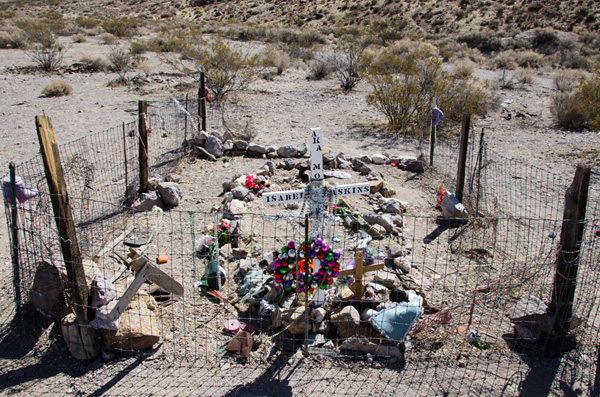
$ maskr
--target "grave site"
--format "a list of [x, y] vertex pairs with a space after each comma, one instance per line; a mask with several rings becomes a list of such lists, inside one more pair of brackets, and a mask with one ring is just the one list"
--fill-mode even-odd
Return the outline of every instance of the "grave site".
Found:
[[[15, 314], [14, 327], [50, 329], [38, 356], [42, 361], [49, 351], [56, 362], [100, 362], [103, 369], [110, 366], [95, 392], [103, 392], [112, 379], [128, 379], [130, 391], [147, 387], [160, 393], [162, 382], [182, 384], [180, 391], [224, 394], [223, 377], [243, 395], [258, 395], [288, 388], [282, 379], [295, 374], [306, 381], [301, 390], [337, 394], [384, 394], [405, 392], [413, 395], [554, 392], [564, 384], [587, 390], [593, 387], [598, 335], [598, 191], [587, 165], [578, 166], [571, 180], [494, 152], [486, 146], [485, 135], [464, 115], [459, 145], [436, 139], [434, 125], [427, 147], [408, 156], [404, 148], [392, 145], [384, 152], [347, 157], [323, 129], [306, 124], [293, 142], [248, 142], [206, 125], [205, 110], [180, 98], [156, 108], [140, 100], [136, 121], [68, 143], [57, 142], [49, 116], [35, 117], [41, 154], [12, 168], [2, 183], [11, 241]], [[73, 380], [71, 391], [94, 395], [89, 373]], [[129, 378], [130, 369], [139, 364], [149, 370]]]

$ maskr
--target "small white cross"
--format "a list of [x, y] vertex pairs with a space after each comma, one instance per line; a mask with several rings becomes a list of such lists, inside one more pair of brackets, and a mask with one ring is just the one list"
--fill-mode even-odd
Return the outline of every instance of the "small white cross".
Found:
[[[321, 226], [324, 219], [324, 215], [319, 213], [319, 210], [328, 196], [328, 185], [323, 183], [324, 172], [323, 167], [323, 157], [322, 132], [320, 128], [315, 128], [310, 130], [310, 149], [311, 153], [310, 162], [310, 166], [311, 176], [309, 185], [310, 199], [312, 202], [312, 210], [309, 215], [315, 230], [322, 230]], [[279, 192], [263, 193], [262, 198], [264, 205], [280, 204], [305, 200], [305, 196], [306, 190], [292, 190]], [[367, 181], [362, 183], [334, 186], [331, 190], [331, 194], [334, 199], [339, 196], [348, 196], [366, 194], [370, 193], [370, 185]]]

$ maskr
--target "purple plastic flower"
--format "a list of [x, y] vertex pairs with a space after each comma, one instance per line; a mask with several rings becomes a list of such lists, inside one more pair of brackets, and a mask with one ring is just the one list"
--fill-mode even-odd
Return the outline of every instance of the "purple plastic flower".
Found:
[[548, 233], [548, 237], [551, 237], [549, 238], [554, 239], [557, 235], [557, 233], [553, 230], [552, 230]]

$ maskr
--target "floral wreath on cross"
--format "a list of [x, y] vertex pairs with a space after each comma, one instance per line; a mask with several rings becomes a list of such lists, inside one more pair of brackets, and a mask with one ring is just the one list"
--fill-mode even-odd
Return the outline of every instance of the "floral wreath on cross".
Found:
[[[320, 238], [310, 239], [308, 246], [305, 241], [298, 245], [293, 241], [282, 247], [279, 255], [270, 266], [274, 272], [275, 282], [282, 284], [285, 291], [293, 291], [300, 293], [305, 291], [312, 292], [318, 288], [325, 289], [333, 283], [333, 279], [338, 276], [340, 265], [338, 259], [342, 256], [339, 252], [334, 250]], [[313, 271], [313, 258], [319, 259], [321, 265], [318, 271]], [[309, 251], [309, 259], [307, 265], [305, 256], [307, 248]], [[305, 283], [307, 278], [308, 284]]]

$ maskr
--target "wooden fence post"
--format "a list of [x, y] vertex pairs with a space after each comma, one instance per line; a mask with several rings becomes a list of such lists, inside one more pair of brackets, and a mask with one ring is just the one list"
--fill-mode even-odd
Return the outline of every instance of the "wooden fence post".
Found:
[[570, 330], [570, 323], [573, 311], [573, 304], [576, 288], [581, 245], [584, 230], [588, 192], [591, 171], [591, 167], [586, 165], [578, 165], [572, 184], [565, 193], [565, 203], [556, 270], [552, 295], [551, 307], [554, 308], [556, 316], [554, 325], [557, 338], [554, 348], [555, 351], [560, 351]]
[[11, 162], [9, 166], [10, 179], [11, 195], [10, 203], [11, 209], [11, 220], [10, 224], [11, 234], [11, 253], [13, 269], [13, 285], [15, 296], [16, 311], [17, 317], [17, 321], [20, 321], [20, 309], [21, 299], [20, 280], [19, 257], [18, 217], [18, 212], [16, 194], [16, 181], [15, 164]]
[[140, 193], [148, 192], [148, 146], [147, 123], [146, 125], [147, 117], [147, 102], [140, 100], [138, 103], [138, 120], [139, 142], [138, 146], [139, 152], [139, 173]]
[[95, 331], [87, 327], [88, 321], [88, 288], [75, 228], [63, 169], [60, 159], [59, 152], [50, 118], [43, 116], [35, 116], [36, 127], [54, 214], [56, 225], [59, 235], [61, 249], [67, 273], [69, 293], [66, 295], [71, 297], [71, 303], [76, 316], [82, 341], [82, 346], [87, 358], [93, 358], [98, 353], [92, 353], [97, 345]]
[[122, 125], [122, 129], [124, 157], [124, 161], [125, 181], [125, 197], [127, 200], [127, 190], [129, 185], [128, 180], [128, 172], [127, 151], [127, 144], [126, 139], [127, 135], [125, 122], [123, 122]]
[[463, 197], [465, 178], [467, 151], [468, 149], [469, 133], [471, 118], [471, 114], [463, 114], [461, 133], [459, 148], [459, 153], [457, 174], [456, 187], [456, 198], [461, 202], [463, 201]]
[[205, 72], [200, 72], [200, 82], [198, 96], [198, 115], [201, 121], [201, 130], [205, 132], [207, 127], [206, 124], [206, 110], [205, 87]]

